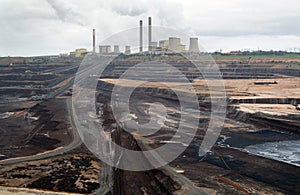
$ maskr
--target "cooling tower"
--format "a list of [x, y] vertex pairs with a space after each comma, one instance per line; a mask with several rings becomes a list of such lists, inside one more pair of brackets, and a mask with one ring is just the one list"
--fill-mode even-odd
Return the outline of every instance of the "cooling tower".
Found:
[[190, 41], [189, 50], [188, 51], [190, 52], [199, 53], [198, 40], [198, 38], [192, 38], [191, 36]]
[[109, 45], [100, 45], [99, 48], [99, 53], [102, 54], [106, 54], [111, 53], [111, 46]]
[[151, 51], [152, 51], [152, 25], [151, 22], [152, 24], [151, 18], [152, 17], [148, 17], [148, 50]]
[[180, 43], [180, 38], [174, 37], [169, 37], [169, 42], [168, 49], [173, 52], [177, 52], [178, 50], [178, 46]]
[[140, 26], [139, 31], [139, 52], [142, 53], [143, 51], [143, 22], [141, 19], [139, 22], [139, 28]]
[[114, 45], [114, 53], [118, 53], [116, 54], [120, 53], [119, 46], [120, 45]]
[[130, 46], [125, 46], [125, 54], [130, 54], [131, 53], [131, 49]]
[[93, 53], [95, 53], [95, 29], [93, 29]]

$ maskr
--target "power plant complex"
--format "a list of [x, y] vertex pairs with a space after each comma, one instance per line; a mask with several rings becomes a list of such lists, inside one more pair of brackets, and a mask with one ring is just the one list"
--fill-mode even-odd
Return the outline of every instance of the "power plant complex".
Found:
[[[169, 37], [168, 39], [164, 40], [160, 40], [159, 42], [153, 41], [152, 40], [152, 18], [148, 16], [148, 46], [147, 44], [148, 50], [144, 52], [143, 41], [143, 22], [141, 19], [139, 22], [139, 46], [138, 53], [152, 53], [156, 54], [163, 53], [182, 53], [186, 52], [193, 53], [198, 53], [200, 52], [198, 44], [198, 38], [194, 37], [191, 37], [189, 41], [189, 47], [187, 51], [186, 49], [186, 45], [185, 45], [181, 43], [181, 39], [178, 37]], [[104, 55], [109, 54], [117, 54], [121, 53], [119, 45], [113, 45], [113, 49], [112, 51], [111, 45], [99, 45], [99, 53]], [[131, 47], [127, 44], [123, 53], [129, 55], [127, 54], [131, 54]], [[95, 29], [93, 29], [93, 53], [97, 53], [95, 51]]]
[[[139, 33], [138, 37], [139, 41], [137, 53], [144, 54], [150, 53], [154, 54], [175, 53], [198, 53], [200, 52], [198, 44], [198, 37], [190, 37], [189, 41], [189, 45], [188, 50], [185, 44], [181, 44], [181, 39], [178, 37], [168, 37], [168, 39], [161, 40], [157, 41], [152, 41], [152, 18], [148, 16], [148, 41], [146, 47], [149, 49], [144, 51], [143, 38], [144, 40], [143, 33], [143, 21], [139, 19]], [[122, 53], [128, 55], [132, 53], [131, 46], [129, 45], [124, 45], [124, 50], [120, 49], [120, 45], [109, 45], [107, 44], [103, 45], [99, 45], [99, 50], [96, 52], [96, 31], [94, 28], [92, 31], [92, 53], [96, 53], [104, 55], [114, 55]], [[69, 57], [84, 57], [88, 53], [87, 49], [83, 48], [79, 48], [74, 51], [70, 52]], [[60, 54], [61, 57], [68, 56], [68, 54]]]

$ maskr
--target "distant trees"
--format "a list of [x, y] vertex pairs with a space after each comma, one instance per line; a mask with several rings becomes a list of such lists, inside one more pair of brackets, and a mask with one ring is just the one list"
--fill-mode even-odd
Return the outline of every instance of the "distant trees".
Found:
[[271, 50], [269, 51], [258, 50], [256, 51], [233, 51], [226, 53], [214, 52], [214, 54], [227, 55], [277, 55], [294, 54], [300, 54], [300, 53], [290, 52], [280, 50], [278, 51]]

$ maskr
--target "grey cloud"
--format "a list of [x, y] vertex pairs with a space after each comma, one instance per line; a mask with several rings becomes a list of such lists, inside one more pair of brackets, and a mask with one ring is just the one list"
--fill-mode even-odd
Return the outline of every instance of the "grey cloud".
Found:
[[183, 8], [181, 4], [177, 2], [167, 1], [161, 2], [163, 1], [157, 1], [156, 6], [155, 6], [157, 9], [157, 14], [158, 18], [160, 18], [161, 25], [170, 26], [168, 27], [177, 28], [185, 28], [183, 10]]
[[76, 24], [83, 26], [85, 26], [87, 22], [86, 23], [86, 18], [81, 15], [80, 13], [76, 12], [72, 9], [69, 7], [68, 7], [63, 3], [61, 3], [65, 1], [53, 0], [46, 0], [49, 4], [54, 10], [57, 16], [61, 21]]
[[[146, 22], [148, 16], [152, 16], [154, 26], [164, 26], [176, 29], [179, 31], [199, 36], [199, 41], [208, 36], [216, 36], [210, 39], [206, 39], [206, 44], [211, 49], [223, 47], [228, 47], [228, 50], [243, 47], [261, 47], [265, 45], [270, 48], [299, 47], [300, 35], [300, 0], [289, 0], [288, 4], [285, 0], [264, 0], [229, 0], [225, 1], [211, 0], [184, 1], [180, 0], [91, 0], [86, 1], [78, 0], [67, 1], [59, 0], [28, 0], [24, 1], [16, 0], [1, 0], [0, 13], [0, 55], [13, 55], [17, 54], [28, 55], [46, 54], [70, 51], [78, 47], [89, 47], [91, 42], [90, 32], [92, 28], [96, 28], [97, 38], [99, 42], [112, 34], [131, 28], [137, 27], [139, 18]], [[283, 36], [292, 35], [285, 38], [276, 38], [275, 35]], [[235, 37], [245, 37], [235, 42]], [[257, 39], [248, 36], [261, 37]], [[257, 41], [252, 46], [253, 40]]]
[[236, 0], [219, 1], [211, 0], [211, 1], [204, 3], [200, 1], [196, 2], [185, 7], [184, 10], [189, 22], [190, 26], [201, 35], [233, 36], [246, 35], [300, 35], [300, 14], [299, 10], [300, 2], [299, 0], [290, 0], [288, 3], [283, 0], [271, 1], [249, 0], [240, 1]]
[[129, 7], [115, 6], [113, 10], [116, 13], [122, 16], [138, 16], [145, 12], [146, 10], [141, 8], [133, 7]]
[[140, 16], [142, 20], [142, 18], [146, 16], [152, 16], [156, 23], [153, 25], [158, 25], [169, 26], [173, 27], [182, 26], [184, 18], [183, 13], [183, 8], [181, 3], [176, 1], [168, 0], [160, 1], [162, 0], [115, 0], [113, 1], [105, 2], [104, 5], [114, 13], [121, 16]]
[[120, 15], [127, 16], [137, 16], [141, 15], [144, 11], [143, 10], [139, 10], [130, 8], [126, 9], [118, 9], [114, 11]]
[[117, 0], [113, 1], [110, 1], [105, 3], [109, 8], [111, 11], [119, 15], [124, 16], [138, 16], [146, 12], [149, 8], [150, 3], [144, 0]]

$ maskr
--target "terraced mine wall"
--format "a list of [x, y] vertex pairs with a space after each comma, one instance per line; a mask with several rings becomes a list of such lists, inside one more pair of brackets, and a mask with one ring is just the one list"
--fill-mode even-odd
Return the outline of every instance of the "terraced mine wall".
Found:
[[299, 120], [300, 118], [294, 118], [296, 117], [291, 115], [287, 116], [281, 116], [276, 117], [274, 116], [270, 116], [266, 114], [261, 112], [251, 113], [247, 113], [243, 111], [237, 109], [236, 106], [229, 106], [228, 110], [227, 117], [235, 120], [253, 124], [256, 125], [262, 126], [267, 129], [274, 129], [280, 131], [284, 131], [284, 132], [300, 134], [299, 128], [300, 126]]
[[17, 101], [17, 98], [29, 98], [32, 96], [38, 96], [45, 95], [45, 96], [54, 90], [53, 88], [60, 83], [65, 80], [75, 75], [75, 74], [82, 59], [78, 58], [63, 58], [55, 57], [57, 58], [43, 57], [30, 57], [26, 58], [16, 57], [8, 57], [0, 59], [0, 91], [1, 101]]
[[[156, 169], [148, 171], [140, 171], [136, 172], [132, 171], [126, 171], [119, 169], [114, 169], [113, 175], [114, 179], [113, 194], [119, 195], [128, 194], [132, 194], [133, 191], [136, 194], [173, 194], [173, 192], [180, 189], [180, 185], [173, 180], [170, 176], [166, 175], [163, 171]], [[132, 135], [123, 130], [122, 128], [118, 127], [117, 130], [112, 133], [113, 140], [119, 145], [128, 149], [137, 151], [141, 151], [141, 149]]]
[[300, 104], [300, 98], [243, 98], [241, 99], [232, 99], [231, 98], [230, 103], [235, 104], [242, 103], [265, 104]]
[[[259, 61], [254, 61], [249, 64], [248, 61], [238, 60], [216, 60], [216, 62], [219, 66], [220, 71], [224, 79], [236, 79], [259, 78], [263, 79], [268, 78], [282, 77], [282, 75], [289, 76], [300, 76], [300, 68], [297, 66], [289, 66], [294, 63], [282, 61], [265, 61], [267, 62]], [[104, 72], [102, 76], [104, 78], [119, 78], [128, 68], [132, 67], [137, 64], [141, 63], [146, 62], [157, 57], [158, 62], [166, 63], [172, 65], [180, 71], [191, 81], [196, 78], [203, 78], [202, 74], [198, 70], [191, 62], [176, 54], [173, 60], [171, 56], [169, 60], [161, 59], [157, 56], [153, 55], [152, 58], [146, 57], [142, 58], [138, 58], [122, 56], [120, 60], [118, 58], [111, 62]], [[206, 75], [213, 77], [215, 73], [210, 71], [210, 68], [206, 69], [205, 64], [209, 64], [213, 61], [195, 61], [195, 63], [201, 63], [200, 67], [206, 72]], [[153, 67], [151, 70], [152, 74], [163, 74], [158, 67]], [[178, 75], [173, 75], [173, 78], [178, 82]], [[287, 66], [283, 66], [284, 63]], [[278, 64], [281, 67], [277, 67]], [[168, 78], [170, 82], [171, 78]]]
[[[173, 162], [173, 167], [182, 167], [185, 171], [184, 175], [193, 181], [197, 185], [204, 186], [209, 188], [216, 189], [221, 193], [236, 194], [242, 194], [240, 189], [236, 190], [233, 186], [239, 184], [241, 179], [245, 182], [240, 186], [248, 186], [244, 188], [244, 192], [250, 192], [254, 186], [259, 189], [259, 185], [266, 185], [273, 191], [272, 187], [280, 186], [280, 189], [276, 188], [276, 190], [282, 190], [291, 192], [290, 194], [298, 192], [294, 187], [297, 182], [295, 170], [294, 166], [252, 155], [236, 149], [223, 146], [216, 144], [212, 150], [214, 154], [210, 154], [202, 163], [197, 155], [197, 145], [192, 145], [188, 147], [184, 154]], [[113, 193], [118, 194], [129, 194], [134, 191], [137, 194], [171, 194], [182, 188], [176, 182], [161, 170], [156, 170], [144, 172], [132, 172], [114, 169], [114, 184]], [[278, 129], [277, 133], [270, 130], [269, 133], [264, 131], [250, 132], [243, 132], [243, 130], [233, 129], [229, 137], [237, 137], [234, 141], [241, 146], [244, 144], [241, 135], [252, 138], [248, 144], [259, 143], [263, 143], [268, 140], [273, 141], [277, 140], [275, 136], [279, 136], [278, 140], [287, 139], [285, 140], [294, 139], [293, 128], [298, 128], [295, 126], [285, 130], [287, 133], [283, 135], [279, 131], [283, 131], [282, 127], [287, 125], [278, 121], [269, 121], [264, 115], [254, 114], [249, 114], [241, 112], [230, 106], [227, 116], [235, 121], [245, 121], [247, 126], [254, 124], [262, 126], [266, 129]], [[118, 144], [133, 150], [141, 150], [140, 146], [132, 136], [121, 128], [119, 127], [113, 133], [114, 139]], [[109, 105], [110, 93], [113, 87], [113, 84], [100, 81], [98, 85], [99, 93], [97, 100]], [[164, 95], [159, 95], [159, 89], [151, 88], [151, 93], [147, 94], [154, 99], [162, 98], [166, 98], [169, 103], [169, 97], [173, 97], [170, 92], [165, 91]], [[146, 88], [137, 88], [138, 94], [145, 94]], [[221, 178], [225, 181], [226, 185], [215, 178]], [[114, 119], [111, 117], [109, 121], [110, 124], [114, 123]], [[112, 116], [108, 108], [106, 116]], [[249, 185], [249, 178], [252, 179]], [[281, 137], [286, 135], [286, 138]], [[271, 162], [273, 164], [270, 168]]]
[[[162, 171], [158, 169], [147, 171], [127, 171], [116, 168], [113, 168], [113, 194], [120, 195], [133, 193], [138, 195], [149, 194], [172, 194], [177, 190], [178, 190], [182, 187], [169, 176]], [[112, 138], [115, 143], [123, 147], [128, 149], [137, 151], [141, 151], [141, 149], [136, 141], [131, 134], [122, 129], [121, 127], [117, 126], [116, 130], [111, 133]], [[107, 100], [104, 96], [108, 97], [108, 95], [104, 95], [97, 99], [103, 102], [100, 102], [105, 104], [103, 114], [104, 112], [104, 119], [103, 123], [107, 129], [111, 129], [111, 125], [115, 123], [110, 107], [108, 104]]]
[[[191, 179], [199, 185], [216, 189], [220, 192], [226, 194], [241, 194], [251, 192], [255, 185], [258, 194], [260, 189], [268, 187], [272, 193], [275, 188], [277, 190], [296, 194], [300, 191], [294, 187], [299, 180], [296, 175], [294, 166], [249, 154], [244, 151], [222, 145], [216, 144], [212, 150], [213, 154], [207, 158], [204, 162], [200, 162], [196, 153], [198, 146], [189, 146], [185, 154], [174, 161], [174, 166], [178, 165], [186, 171], [184, 175]], [[243, 146], [245, 139], [241, 139], [244, 134], [251, 135], [248, 144], [263, 143], [267, 141], [276, 141], [278, 136], [278, 140], [287, 139], [285, 140], [294, 139], [294, 134], [299, 128], [297, 124], [292, 125], [283, 120], [280, 120], [285, 118], [269, 118], [265, 115], [261, 113], [250, 114], [237, 110], [234, 104], [243, 103], [264, 103], [275, 104], [279, 103], [284, 104], [290, 104], [295, 100], [298, 104], [299, 99], [290, 98], [292, 99], [279, 98], [254, 100], [249, 98], [244, 100], [233, 100], [228, 107], [228, 113], [227, 117], [232, 120], [234, 125], [228, 127], [226, 136], [235, 138], [234, 142], [238, 145]], [[149, 172], [130, 172], [119, 170], [115, 170], [114, 175], [114, 193], [119, 194], [128, 194], [131, 190], [137, 192], [137, 194], [158, 194], [162, 193], [167, 194], [173, 193], [175, 189], [181, 188], [168, 179], [167, 175], [162, 173], [158, 170], [154, 170]], [[224, 79], [231, 78], [269, 78], [282, 77], [282, 75], [294, 76], [299, 75], [299, 70], [287, 67], [274, 68], [274, 63], [248, 65], [237, 63], [233, 65], [231, 61], [223, 62], [221, 69]], [[114, 61], [106, 70], [102, 78], [119, 78], [127, 69], [145, 60], [126, 60], [124, 61]], [[140, 87], [134, 90], [139, 94], [143, 94], [150, 97], [163, 99], [167, 101], [177, 101], [175, 96], [169, 89], [145, 88]], [[140, 150], [139, 146], [132, 136], [119, 127], [114, 133], [114, 138], [118, 144], [129, 147], [135, 150]], [[110, 94], [114, 84], [99, 81], [97, 89], [99, 94], [96, 101], [106, 100], [109, 105]], [[194, 73], [195, 67], [192, 67], [189, 63], [175, 60], [167, 63], [177, 66], [191, 81], [199, 75]], [[207, 97], [203, 96], [198, 99], [203, 100], [200, 104], [210, 109]], [[163, 75], [160, 71], [159, 67], [154, 67], [152, 73], [158, 75]], [[270, 129], [270, 133], [252, 128], [252, 124], [263, 129]], [[246, 186], [249, 191], [245, 190], [242, 193], [240, 189], [236, 190], [234, 187]], [[237, 125], [235, 130], [235, 125], [240, 121], [246, 122], [241, 127]], [[227, 185], [218, 180], [220, 176]], [[249, 128], [249, 132], [242, 130], [247, 127]], [[175, 74], [174, 81], [178, 81]], [[282, 131], [288, 132], [283, 135]], [[145, 179], [149, 183], [144, 183]], [[241, 69], [244, 66], [246, 70]], [[217, 170], [221, 172], [213, 172]]]

